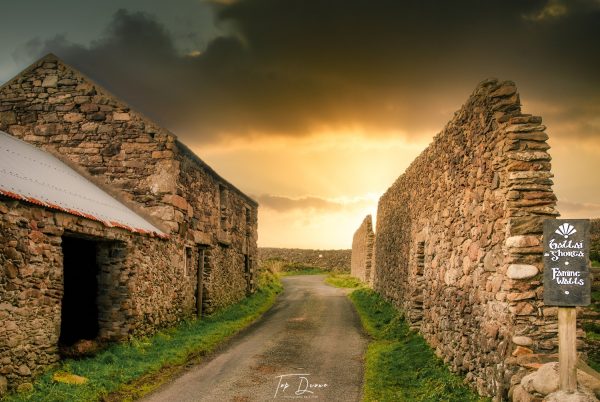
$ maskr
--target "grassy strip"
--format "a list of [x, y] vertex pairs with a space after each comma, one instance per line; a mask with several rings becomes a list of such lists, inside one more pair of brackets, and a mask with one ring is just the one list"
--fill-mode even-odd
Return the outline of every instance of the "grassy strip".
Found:
[[279, 270], [280, 275], [284, 276], [301, 275], [313, 275], [326, 274], [329, 272], [319, 267], [307, 265], [300, 263], [293, 262], [291, 263], [283, 263]]
[[[176, 327], [162, 331], [148, 339], [137, 339], [128, 343], [116, 344], [92, 358], [81, 360], [66, 360], [57, 368], [48, 372], [36, 381], [32, 392], [8, 396], [5, 401], [94, 401], [104, 398], [117, 391], [122, 395], [117, 399], [128, 399], [141, 396], [155, 389], [165, 381], [190, 359], [206, 354], [213, 350], [221, 343], [250, 324], [271, 307], [282, 287], [276, 275], [268, 273], [263, 275], [257, 293], [204, 319], [186, 322]], [[89, 379], [84, 385], [74, 385], [54, 382], [51, 377], [57, 372], [75, 374]], [[132, 382], [148, 376], [153, 381], [142, 381], [142, 386], [132, 386]]]
[[363, 401], [391, 402], [446, 401], [485, 401], [489, 400], [480, 397], [464, 385], [461, 377], [452, 373], [434, 353], [421, 336], [410, 330], [406, 322], [398, 311], [390, 304], [385, 301], [374, 291], [366, 288], [360, 288], [351, 293], [350, 297], [360, 315], [363, 325], [373, 339], [367, 349]]
[[360, 280], [348, 274], [343, 274], [331, 273], [325, 280], [325, 282], [333, 286], [341, 288], [358, 288], [364, 285]]
[[307, 275], [319, 275], [326, 274], [330, 271], [327, 271], [317, 267], [305, 267], [303, 268], [292, 269], [281, 271], [280, 274], [282, 276]]

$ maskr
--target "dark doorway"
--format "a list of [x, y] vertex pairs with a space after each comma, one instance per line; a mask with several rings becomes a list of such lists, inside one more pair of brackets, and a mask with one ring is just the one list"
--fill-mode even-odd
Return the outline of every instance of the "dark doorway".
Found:
[[96, 242], [84, 239], [72, 237], [62, 237], [64, 284], [64, 292], [62, 300], [61, 321], [61, 329], [59, 341], [60, 346], [70, 346], [82, 339], [95, 339], [98, 335], [98, 307], [97, 303], [98, 285], [98, 268], [96, 258]]

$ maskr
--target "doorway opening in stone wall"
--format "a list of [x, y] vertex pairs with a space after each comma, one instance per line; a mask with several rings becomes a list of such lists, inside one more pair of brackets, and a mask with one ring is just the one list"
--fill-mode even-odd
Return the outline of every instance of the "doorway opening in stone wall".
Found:
[[252, 272], [251, 265], [252, 261], [249, 256], [246, 253], [244, 256], [244, 268], [245, 272], [244, 272], [246, 280], [246, 295], [250, 295], [252, 292]]
[[92, 240], [69, 236], [62, 236], [64, 290], [61, 307], [61, 321], [59, 343], [59, 348], [63, 357], [68, 357], [76, 354], [76, 344], [84, 340], [93, 340], [98, 337], [99, 328], [98, 305], [98, 278], [99, 270], [97, 260], [97, 242]]
[[197, 246], [197, 266], [196, 273], [197, 279], [195, 296], [196, 300], [196, 310], [197, 318], [201, 318], [204, 314], [205, 294], [205, 276], [207, 275], [209, 259], [209, 252], [208, 247], [204, 246]]

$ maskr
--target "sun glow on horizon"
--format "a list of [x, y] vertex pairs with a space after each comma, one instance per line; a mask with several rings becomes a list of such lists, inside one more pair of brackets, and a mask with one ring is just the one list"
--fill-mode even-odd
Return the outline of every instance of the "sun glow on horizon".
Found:
[[342, 133], [327, 132], [299, 138], [269, 137], [264, 136], [247, 141], [242, 140], [204, 146], [194, 146], [193, 150], [221, 174], [229, 179], [243, 191], [259, 200], [259, 245], [277, 247], [332, 248], [350, 248], [353, 234], [367, 214], [371, 214], [375, 220], [378, 199], [429, 143], [433, 133], [426, 139], [408, 139], [401, 135], [368, 136], [362, 132]]

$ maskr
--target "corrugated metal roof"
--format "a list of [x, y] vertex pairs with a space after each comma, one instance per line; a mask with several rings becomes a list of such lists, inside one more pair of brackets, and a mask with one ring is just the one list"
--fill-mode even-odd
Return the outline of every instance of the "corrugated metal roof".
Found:
[[58, 210], [100, 222], [109, 227], [119, 227], [138, 233], [153, 234], [160, 237], [168, 237], [163, 232], [64, 163], [49, 153], [0, 131], [0, 193], [6, 196]]

